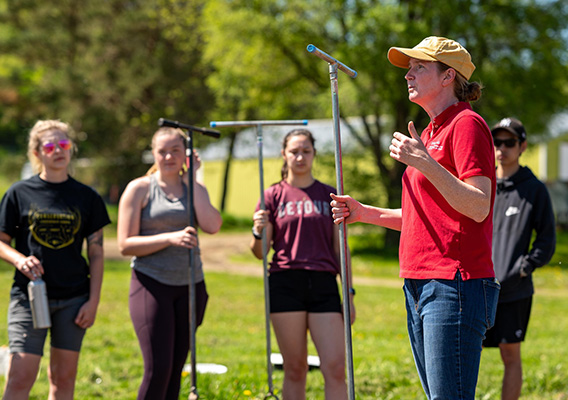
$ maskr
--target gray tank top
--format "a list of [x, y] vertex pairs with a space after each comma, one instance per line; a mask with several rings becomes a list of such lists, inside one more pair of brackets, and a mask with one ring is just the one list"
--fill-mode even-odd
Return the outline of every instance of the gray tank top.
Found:
[[[140, 229], [140, 236], [152, 235], [184, 229], [189, 223], [186, 185], [184, 185], [184, 194], [181, 199], [173, 200], [169, 199], [160, 187], [153, 173], [150, 180], [148, 204], [141, 210]], [[163, 284], [178, 286], [190, 284], [189, 273], [190, 269], [189, 260], [189, 249], [176, 246], [171, 246], [149, 255], [132, 258], [131, 267]], [[203, 281], [204, 277], [199, 247], [193, 248], [195, 275], [195, 283]]]

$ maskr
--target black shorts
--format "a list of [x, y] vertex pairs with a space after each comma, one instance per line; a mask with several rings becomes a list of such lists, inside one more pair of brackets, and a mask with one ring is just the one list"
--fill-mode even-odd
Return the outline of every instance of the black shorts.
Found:
[[495, 322], [494, 326], [486, 332], [486, 337], [483, 343], [483, 347], [498, 347], [500, 343], [516, 343], [524, 341], [529, 321], [532, 303], [532, 296], [516, 301], [503, 303], [499, 303], [497, 307]]
[[301, 270], [290, 270], [271, 273], [269, 277], [270, 305], [270, 309], [271, 313], [302, 311], [313, 313], [336, 312], [341, 313], [341, 304], [336, 277], [335, 275], [328, 272]]

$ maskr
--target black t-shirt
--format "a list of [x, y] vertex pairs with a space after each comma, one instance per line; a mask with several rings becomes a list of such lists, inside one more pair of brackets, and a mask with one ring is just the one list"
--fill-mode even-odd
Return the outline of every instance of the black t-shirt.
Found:
[[[89, 267], [82, 253], [84, 239], [108, 224], [110, 220], [103, 200], [94, 190], [70, 177], [67, 181], [60, 183], [50, 183], [42, 180], [37, 175], [29, 179], [13, 184], [5, 194], [0, 205], [0, 230], [15, 239], [15, 248], [24, 255], [35, 255], [40, 261], [44, 269], [43, 279], [46, 283], [49, 299], [62, 299], [74, 297], [89, 293]], [[29, 279], [17, 270], [14, 276], [14, 286], [19, 287], [25, 294]]]

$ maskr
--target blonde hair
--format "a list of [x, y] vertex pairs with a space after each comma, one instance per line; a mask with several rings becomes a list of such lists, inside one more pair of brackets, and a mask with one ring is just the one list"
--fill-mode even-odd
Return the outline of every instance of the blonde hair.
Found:
[[[154, 134], [152, 138], [151, 145], [152, 150], [156, 149], [155, 148], [157, 137], [168, 135], [176, 135], [185, 143], [187, 136], [184, 131], [178, 128], [166, 127], [162, 127], [157, 130]], [[154, 173], [158, 170], [157, 162], [155, 162], [144, 175], [148, 176]], [[185, 163], [180, 173], [181, 175], [186, 168]]]
[[52, 131], [59, 131], [65, 134], [67, 138], [71, 141], [72, 145], [71, 151], [73, 152], [75, 145], [72, 139], [73, 131], [70, 125], [59, 120], [38, 120], [32, 128], [29, 134], [27, 155], [33, 170], [36, 173], [41, 172], [43, 165], [40, 159], [37, 155], [40, 151], [41, 143], [41, 137], [45, 132]]

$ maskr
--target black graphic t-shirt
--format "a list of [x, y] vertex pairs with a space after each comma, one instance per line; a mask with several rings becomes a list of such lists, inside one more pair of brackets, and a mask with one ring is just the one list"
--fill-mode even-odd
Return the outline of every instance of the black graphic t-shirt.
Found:
[[[61, 299], [74, 297], [89, 293], [89, 268], [86, 260], [82, 255], [83, 243], [86, 237], [99, 230], [110, 222], [103, 200], [94, 190], [70, 177], [67, 181], [60, 183], [50, 183], [42, 180], [37, 175], [29, 179], [18, 182], [11, 186], [4, 196], [0, 205], [0, 230], [15, 239], [15, 248], [24, 255], [35, 255], [45, 268], [43, 278], [46, 283], [49, 299]], [[25, 294], [29, 279], [16, 270], [14, 277], [14, 286], [19, 287]]]

